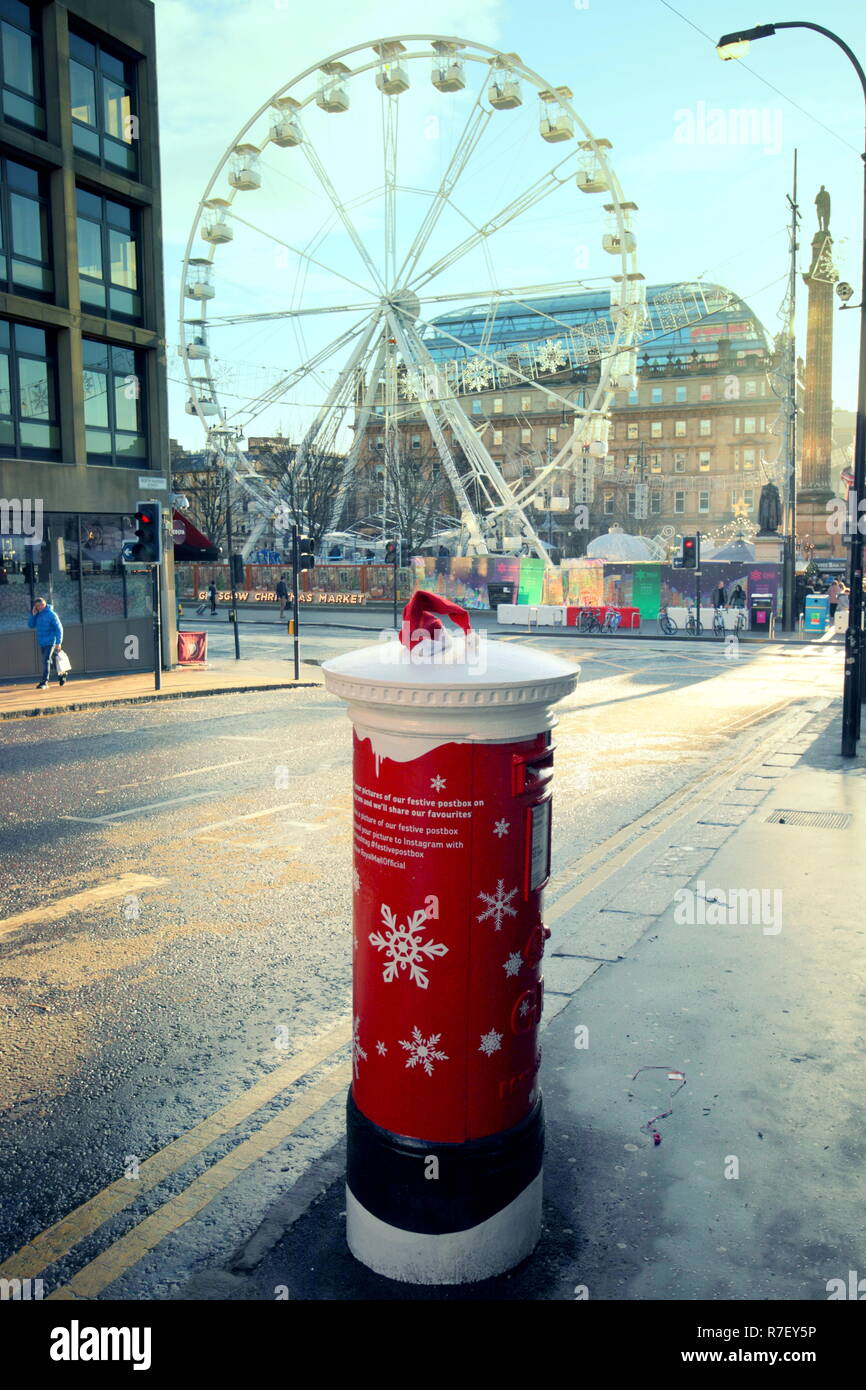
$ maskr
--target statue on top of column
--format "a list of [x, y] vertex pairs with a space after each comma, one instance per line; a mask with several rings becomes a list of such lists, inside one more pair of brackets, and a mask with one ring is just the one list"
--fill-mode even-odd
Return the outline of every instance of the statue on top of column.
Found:
[[815, 199], [820, 232], [829, 232], [829, 226], [831, 203], [830, 195], [826, 190], [824, 185], [822, 185]]

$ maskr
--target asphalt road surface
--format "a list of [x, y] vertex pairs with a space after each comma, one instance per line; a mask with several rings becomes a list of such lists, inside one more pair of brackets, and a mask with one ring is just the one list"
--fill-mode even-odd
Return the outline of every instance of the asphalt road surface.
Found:
[[[199, 1268], [227, 1259], [291, 1182], [311, 1171], [342, 1130], [345, 1087], [332, 1081], [334, 1048], [344, 1044], [351, 983], [351, 736], [343, 706], [321, 688], [105, 709], [5, 724], [0, 864], [0, 1262], [36, 1242], [15, 1268], [42, 1272], [52, 1290], [91, 1268], [87, 1297], [171, 1298]], [[532, 636], [529, 643], [581, 663], [578, 690], [558, 709], [552, 902], [584, 855], [697, 776], [734, 756], [767, 717], [841, 688], [841, 646], [741, 646], [731, 655], [720, 645]], [[314, 661], [378, 637], [337, 624], [305, 631], [303, 656]], [[288, 651], [285, 629], [243, 631], [251, 656]], [[300, 1075], [304, 1079], [288, 1119], [283, 1091]], [[226, 628], [210, 637], [220, 654], [231, 649]]]

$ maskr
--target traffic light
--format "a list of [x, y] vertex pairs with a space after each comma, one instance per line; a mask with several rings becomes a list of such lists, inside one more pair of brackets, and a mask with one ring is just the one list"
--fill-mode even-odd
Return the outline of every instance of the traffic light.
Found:
[[298, 570], [308, 570], [314, 568], [315, 564], [314, 547], [313, 539], [311, 537], [302, 535], [298, 537]]
[[684, 536], [682, 543], [682, 568], [689, 569], [695, 569], [697, 565], [697, 540], [696, 536]]
[[396, 566], [397, 562], [397, 541], [387, 541], [385, 548], [385, 563]]
[[232, 554], [230, 558], [230, 570], [232, 585], [237, 588], [245, 585], [245, 569], [243, 556], [239, 554]]
[[400, 540], [400, 566], [406, 568], [410, 562], [410, 547], [408, 541], [404, 540]]
[[121, 555], [124, 563], [160, 564], [162, 560], [162, 505], [156, 501], [139, 501], [136, 506], [135, 518], [137, 542], [123, 542]]

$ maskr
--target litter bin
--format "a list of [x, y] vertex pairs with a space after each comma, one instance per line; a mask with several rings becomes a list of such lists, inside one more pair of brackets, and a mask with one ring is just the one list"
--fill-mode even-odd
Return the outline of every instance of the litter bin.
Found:
[[494, 611], [502, 604], [514, 604], [515, 583], [511, 582], [488, 582], [488, 590], [489, 608]]
[[[541, 1228], [543, 1121], [538, 1076], [538, 1029], [543, 997], [541, 962], [547, 930], [542, 918], [542, 892], [550, 871], [553, 705], [574, 689], [580, 668], [544, 652], [499, 642], [473, 641], [466, 613], [445, 599], [417, 590], [405, 612], [401, 638], [331, 658], [322, 666], [328, 690], [346, 700], [354, 728], [354, 903], [353, 1082], [348, 1102], [347, 1237], [354, 1256], [380, 1274], [403, 1282], [454, 1284], [496, 1276], [531, 1254]], [[450, 615], [467, 633], [447, 643], [436, 614]]]
[[806, 631], [821, 633], [825, 632], [829, 619], [829, 598], [825, 595], [811, 594], [806, 596], [805, 611], [805, 621], [804, 626]]
[[772, 636], [774, 625], [774, 602], [772, 594], [762, 593], [752, 593], [750, 600], [750, 630], [767, 637]]

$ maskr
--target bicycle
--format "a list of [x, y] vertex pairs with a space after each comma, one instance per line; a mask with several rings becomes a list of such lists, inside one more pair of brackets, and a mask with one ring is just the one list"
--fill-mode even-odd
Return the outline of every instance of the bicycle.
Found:
[[712, 626], [713, 636], [720, 638], [724, 638], [725, 634], [725, 622], [723, 612], [720, 608], [716, 608], [713, 615]]
[[688, 633], [694, 636], [703, 634], [703, 625], [699, 616], [695, 616], [694, 609], [690, 606], [688, 609], [688, 616], [685, 627]]
[[615, 633], [620, 626], [622, 615], [615, 610], [607, 610], [602, 627], [602, 631], [609, 633]]
[[596, 613], [590, 610], [582, 610], [579, 623], [579, 632], [584, 633], [602, 632], [602, 624]]
[[666, 606], [660, 610], [658, 617], [658, 625], [662, 633], [667, 636], [674, 635], [672, 634], [678, 630], [676, 622], [669, 616]]
[[746, 620], [744, 612], [739, 608], [736, 612], [736, 616], [734, 624], [734, 633], [738, 634], [746, 629]]

